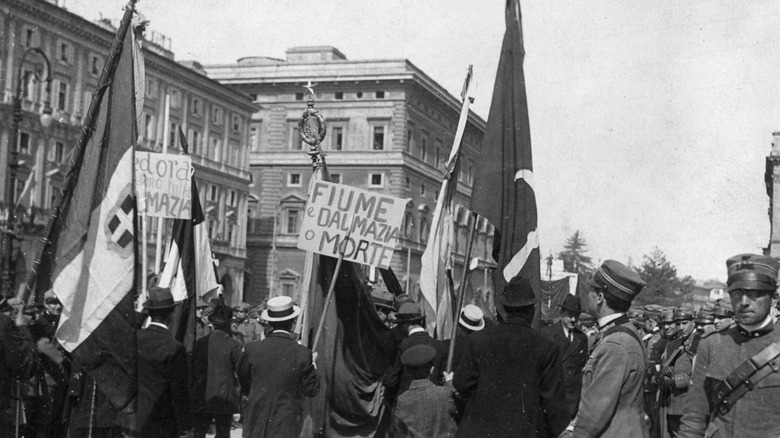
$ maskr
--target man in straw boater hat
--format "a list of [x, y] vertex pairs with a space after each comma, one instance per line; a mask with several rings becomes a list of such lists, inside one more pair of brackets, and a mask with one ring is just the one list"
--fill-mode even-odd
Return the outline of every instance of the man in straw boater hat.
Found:
[[313, 397], [320, 391], [320, 380], [315, 366], [317, 355], [307, 348], [298, 344], [293, 337], [292, 331], [296, 318], [300, 313], [300, 307], [293, 304], [292, 298], [285, 296], [278, 296], [268, 300], [267, 305], [261, 316], [273, 330], [263, 341], [248, 343], [239, 361], [238, 374], [242, 390], [249, 397], [244, 412], [244, 437], [259, 438], [296, 438], [300, 436], [303, 424], [303, 408], [304, 396]]
[[191, 430], [191, 420], [188, 383], [188, 367], [187, 354], [183, 345], [173, 337], [168, 328], [169, 319], [176, 304], [169, 288], [151, 287], [143, 307], [148, 313], [151, 321], [148, 327], [137, 331], [138, 395], [136, 419], [137, 423], [137, 436], [145, 438], [173, 438]]
[[[468, 304], [461, 310], [458, 322], [452, 361], [452, 365], [453, 369], [457, 366], [461, 358], [465, 348], [465, 344], [470, 335], [484, 329], [486, 324], [484, 318], [484, 313], [481, 308], [473, 304]], [[450, 346], [452, 339], [442, 340], [444, 352], [449, 353]]]
[[468, 339], [462, 359], [454, 371], [453, 386], [467, 401], [456, 436], [461, 437], [494, 437], [517, 436], [530, 438], [551, 436], [556, 437], [563, 431], [571, 418], [566, 403], [559, 349], [550, 339], [534, 331], [531, 325], [538, 300], [528, 278], [517, 276], [510, 281], [495, 302], [500, 308], [500, 323], [473, 334]]
[[728, 437], [743, 438], [780, 436], [780, 357], [780, 330], [773, 322], [770, 311], [777, 298], [777, 277], [780, 263], [772, 257], [748, 254], [743, 254], [727, 259], [728, 291], [735, 314], [735, 324], [710, 333], [700, 340], [679, 436], [688, 438], [695, 437]]
[[633, 300], [645, 287], [645, 283], [635, 271], [614, 260], [607, 260], [598, 269], [591, 280], [584, 301], [586, 310], [597, 319], [600, 331], [583, 371], [583, 385], [578, 413], [562, 437], [648, 437], [649, 431], [644, 419], [643, 404], [643, 380], [645, 373], [645, 363], [644, 348], [639, 334], [626, 314]]
[[542, 333], [552, 339], [559, 348], [562, 364], [567, 405], [572, 418], [576, 417], [582, 385], [582, 369], [587, 361], [588, 355], [588, 340], [586, 335], [576, 327], [581, 311], [580, 297], [567, 294], [560, 306], [561, 310], [561, 318], [559, 323], [542, 329]]

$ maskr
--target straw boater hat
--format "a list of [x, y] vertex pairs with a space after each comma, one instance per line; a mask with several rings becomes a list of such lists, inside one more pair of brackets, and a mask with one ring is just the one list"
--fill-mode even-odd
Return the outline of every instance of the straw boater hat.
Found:
[[278, 296], [268, 300], [267, 305], [267, 309], [263, 311], [261, 318], [269, 322], [278, 322], [290, 320], [296, 317], [300, 314], [300, 307], [294, 305], [291, 297], [285, 296]]
[[143, 307], [150, 310], [163, 309], [173, 308], [176, 304], [173, 298], [170, 288], [152, 287], [148, 293], [148, 299], [144, 302]]
[[474, 331], [481, 331], [485, 326], [484, 315], [482, 310], [477, 305], [469, 304], [463, 308], [460, 314], [459, 324], [465, 328]]

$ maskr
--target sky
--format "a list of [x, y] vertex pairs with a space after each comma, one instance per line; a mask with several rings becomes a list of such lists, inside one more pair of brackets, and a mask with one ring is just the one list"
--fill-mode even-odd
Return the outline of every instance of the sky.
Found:
[[[583, 233], [594, 261], [614, 259], [639, 265], [644, 255], [659, 247], [682, 274], [701, 280], [726, 278], [725, 259], [741, 252], [759, 253], [769, 242], [768, 198], [764, 182], [765, 158], [770, 153], [773, 132], [780, 129], [780, 2], [772, 0], [658, 0], [650, 2], [556, 0], [521, 1], [525, 61], [542, 257], [557, 253], [575, 229]], [[137, 8], [152, 21], [150, 28], [171, 38], [176, 60], [196, 60], [204, 64], [231, 63], [244, 56], [284, 57], [286, 48], [310, 45], [334, 45], [350, 59], [408, 59], [454, 95], [459, 95], [467, 66], [473, 63], [477, 87], [473, 109], [486, 120], [504, 31], [504, 0], [385, 0], [377, 3], [358, 0], [141, 0]], [[120, 19], [124, 2], [111, 0], [65, 0], [64, 7], [89, 19]]]

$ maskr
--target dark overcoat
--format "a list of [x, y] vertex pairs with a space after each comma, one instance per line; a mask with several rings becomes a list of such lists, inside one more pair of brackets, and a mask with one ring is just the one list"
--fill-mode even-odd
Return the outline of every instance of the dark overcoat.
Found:
[[562, 325], [559, 323], [552, 326], [546, 327], [541, 331], [558, 345], [562, 364], [567, 405], [572, 417], [576, 416], [578, 408], [582, 385], [582, 371], [588, 359], [588, 337], [580, 330], [575, 328], [573, 331], [573, 339], [570, 343], [565, 335]]
[[240, 343], [221, 330], [216, 330], [196, 341], [193, 354], [193, 376], [191, 390], [193, 412], [208, 414], [232, 414], [239, 411], [239, 401], [238, 382], [236, 378], [236, 371], [242, 351]]
[[451, 388], [447, 386], [439, 386], [434, 384], [428, 379], [417, 379], [412, 381], [409, 388], [398, 397], [395, 409], [395, 438], [449, 438], [453, 437], [457, 428], [455, 420], [456, 411]]
[[248, 343], [239, 361], [238, 374], [243, 392], [248, 390], [249, 396], [244, 416], [244, 437], [253, 438], [298, 438], [301, 432], [304, 396], [313, 397], [320, 391], [320, 380], [312, 361], [312, 353], [309, 349], [298, 344], [287, 332], [274, 331], [263, 341]]
[[148, 328], [137, 331], [138, 367], [138, 396], [136, 421], [138, 430], [137, 436], [147, 438], [161, 438], [178, 437], [182, 432], [191, 429], [189, 394], [188, 389], [188, 368], [186, 352], [184, 346], [174, 338], [166, 328], [151, 324]]
[[468, 339], [463, 357], [455, 371], [453, 385], [468, 401], [456, 437], [557, 437], [569, 423], [570, 417], [566, 404], [559, 350], [551, 340], [535, 332], [524, 319], [511, 318], [498, 325], [472, 334]]

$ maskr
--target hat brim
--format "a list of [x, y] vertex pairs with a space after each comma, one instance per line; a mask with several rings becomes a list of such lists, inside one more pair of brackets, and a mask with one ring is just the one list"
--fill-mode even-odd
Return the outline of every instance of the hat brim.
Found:
[[540, 302], [539, 298], [534, 297], [534, 298], [525, 299], [521, 300], [509, 300], [505, 295], [501, 295], [496, 299], [496, 303], [509, 307], [522, 307], [527, 306], [534, 305]]
[[566, 305], [562, 304], [558, 306], [563, 310], [569, 311], [573, 313], [580, 314], [582, 313], [581, 307], [580, 309], [577, 309], [565, 306]]
[[299, 306], [293, 305], [293, 311], [291, 314], [280, 317], [273, 317], [269, 316], [267, 308], [262, 312], [261, 317], [264, 320], [270, 322], [279, 322], [288, 320], [293, 319], [299, 315], [301, 310]]
[[776, 289], [770, 287], [764, 283], [760, 283], [755, 281], [735, 281], [728, 286], [728, 294], [735, 290], [741, 289], [746, 290], [750, 290], [763, 291], [769, 293], [775, 293]]
[[143, 303], [143, 308], [151, 310], [158, 310], [167, 309], [175, 307], [177, 303], [175, 301], [171, 303], [150, 303], [150, 300], [148, 300]]
[[386, 310], [392, 312], [396, 312], [397, 310], [394, 306], [382, 303], [375, 302], [374, 305], [377, 309], [381, 309]]
[[462, 316], [459, 319], [459, 324], [468, 329], [474, 331], [480, 331], [485, 328], [485, 323], [484, 319], [481, 319], [478, 325], [474, 325], [464, 320]]
[[395, 322], [400, 324], [401, 323], [416, 323], [424, 321], [425, 318], [424, 315], [397, 314], [396, 314], [395, 317]]

